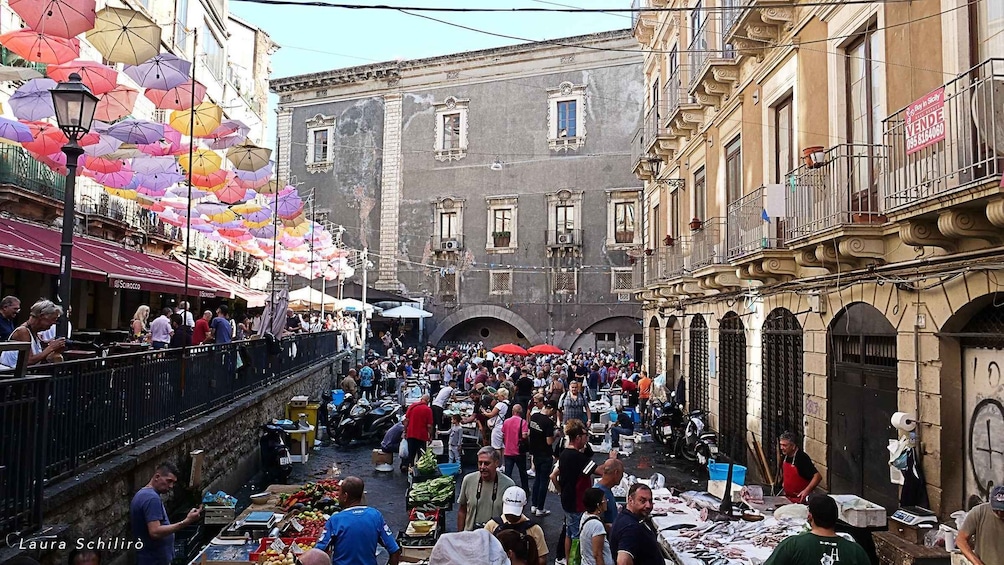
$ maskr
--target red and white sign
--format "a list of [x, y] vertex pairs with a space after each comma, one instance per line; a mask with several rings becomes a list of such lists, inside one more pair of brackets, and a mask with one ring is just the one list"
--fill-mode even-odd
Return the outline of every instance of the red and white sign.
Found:
[[906, 109], [905, 127], [906, 147], [906, 154], [909, 155], [945, 139], [944, 101], [945, 87], [941, 87], [909, 105]]

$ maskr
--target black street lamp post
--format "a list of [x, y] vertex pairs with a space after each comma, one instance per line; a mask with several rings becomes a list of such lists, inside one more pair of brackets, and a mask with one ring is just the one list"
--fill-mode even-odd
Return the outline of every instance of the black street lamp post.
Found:
[[85, 150], [77, 143], [86, 133], [90, 131], [98, 99], [82, 82], [78, 73], [71, 73], [67, 82], [60, 83], [51, 91], [58, 127], [69, 139], [62, 149], [67, 158], [67, 173], [65, 182], [63, 219], [60, 252], [60, 268], [58, 292], [58, 298], [63, 311], [57, 325], [56, 337], [67, 337], [69, 327], [68, 312], [71, 298], [71, 286], [73, 234], [75, 221], [75, 180], [78, 160]]

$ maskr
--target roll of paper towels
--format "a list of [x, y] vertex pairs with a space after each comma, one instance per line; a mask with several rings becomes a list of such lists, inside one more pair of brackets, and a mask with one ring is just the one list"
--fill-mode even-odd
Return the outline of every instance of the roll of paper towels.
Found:
[[915, 430], [916, 424], [915, 416], [913, 414], [904, 412], [895, 412], [891, 418], [891, 422], [894, 427], [905, 432], [910, 432]]

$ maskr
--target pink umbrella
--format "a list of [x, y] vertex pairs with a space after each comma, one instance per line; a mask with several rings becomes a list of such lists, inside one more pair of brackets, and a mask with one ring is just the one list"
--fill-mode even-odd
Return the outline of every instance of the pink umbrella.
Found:
[[119, 171], [125, 167], [125, 162], [121, 160], [106, 159], [99, 157], [92, 157], [85, 154], [81, 160], [82, 166], [91, 171], [105, 174]]
[[65, 154], [60, 153], [56, 153], [48, 155], [32, 152], [30, 152], [35, 159], [44, 164], [57, 173], [65, 176], [68, 172], [65, 166]]
[[149, 155], [156, 156], [177, 155], [183, 152], [187, 153], [188, 149], [188, 144], [182, 144], [182, 134], [168, 125], [164, 125], [164, 134], [162, 138], [150, 144], [143, 144], [138, 146], [139, 150]]
[[58, 64], [71, 61], [79, 56], [79, 41], [75, 38], [67, 39], [27, 29], [0, 34], [0, 44], [6, 47], [27, 61], [51, 64]]
[[9, 101], [13, 113], [18, 119], [36, 121], [55, 116], [51, 91], [57, 84], [54, 80], [46, 78], [36, 78], [25, 83], [12, 94]]
[[93, 94], [100, 96], [116, 88], [117, 84], [118, 74], [115, 70], [98, 62], [81, 59], [77, 59], [69, 62], [57, 65], [47, 65], [46, 75], [50, 78], [60, 82], [68, 82], [70, 74], [76, 73], [81, 77], [81, 81], [90, 89]]
[[226, 181], [228, 171], [224, 169], [219, 169], [208, 175], [191, 174], [192, 182], [193, 185], [205, 188], [214, 187], [219, 185]]
[[136, 81], [136, 83], [145, 88], [161, 90], [168, 90], [180, 86], [188, 80], [191, 67], [191, 63], [170, 53], [160, 53], [138, 65], [126, 65], [124, 72]]
[[[137, 192], [140, 194], [148, 196], [155, 198], [159, 198], [164, 196], [166, 192], [166, 189], [159, 189], [150, 187], [142, 186], [142, 185], [138, 187]], [[162, 210], [166, 207], [162, 204], [160, 206]], [[137, 179], [139, 176], [137, 174]]]
[[228, 238], [235, 238], [247, 235], [251, 237], [248, 233], [246, 229], [234, 228], [224, 228], [217, 231], [222, 236]]
[[234, 204], [245, 200], [246, 190], [235, 182], [232, 177], [222, 186], [223, 187], [213, 192], [221, 202], [229, 204]]
[[134, 175], [133, 171], [124, 167], [121, 170], [110, 173], [99, 173], [94, 176], [95, 181], [105, 186], [116, 188], [125, 188], [131, 185]]
[[96, 4], [95, 0], [10, 0], [9, 7], [18, 14], [28, 28], [51, 35], [64, 38], [73, 38], [80, 34], [90, 30], [94, 27]]
[[[161, 109], [182, 110], [186, 110], [192, 107], [192, 81], [190, 80], [180, 85], [166, 90], [148, 89], [143, 94], [154, 103], [156, 107]], [[199, 104], [205, 99], [206, 93], [206, 87], [195, 81], [194, 94], [195, 104]]]
[[105, 121], [115, 121], [132, 114], [139, 92], [125, 86], [119, 85], [102, 95], [97, 105], [94, 118]]

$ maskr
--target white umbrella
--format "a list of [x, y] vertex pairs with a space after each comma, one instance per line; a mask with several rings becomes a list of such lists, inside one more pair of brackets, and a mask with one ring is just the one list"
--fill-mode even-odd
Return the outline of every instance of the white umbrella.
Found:
[[415, 319], [432, 317], [433, 314], [425, 310], [408, 305], [402, 305], [383, 311], [380, 315], [386, 318], [411, 319]]
[[337, 300], [333, 297], [310, 287], [305, 287], [291, 292], [290, 291], [288, 299], [290, 306], [311, 309], [320, 309], [323, 302], [326, 311], [338, 310], [332, 307]]
[[378, 313], [382, 312], [383, 310], [370, 304], [365, 304], [358, 300], [350, 298], [346, 298], [348, 299], [334, 300], [334, 306], [336, 310], [343, 310], [353, 312], [358, 312], [363, 311], [364, 307], [367, 312], [372, 312], [374, 311]]

